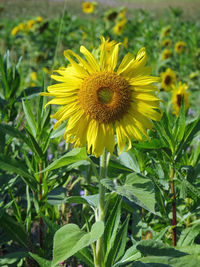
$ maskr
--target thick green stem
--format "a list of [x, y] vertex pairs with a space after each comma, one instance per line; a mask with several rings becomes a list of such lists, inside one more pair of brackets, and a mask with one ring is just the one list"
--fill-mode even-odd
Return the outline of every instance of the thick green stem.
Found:
[[[105, 211], [105, 189], [103, 185], [99, 182], [99, 201], [98, 212], [97, 221], [103, 221], [104, 223]], [[97, 240], [96, 247], [96, 252], [95, 267], [103, 267], [103, 261], [102, 263], [103, 255], [103, 234], [102, 237]], [[104, 152], [102, 156], [100, 158], [100, 179], [102, 179], [106, 177], [107, 175], [107, 153], [105, 149]]]

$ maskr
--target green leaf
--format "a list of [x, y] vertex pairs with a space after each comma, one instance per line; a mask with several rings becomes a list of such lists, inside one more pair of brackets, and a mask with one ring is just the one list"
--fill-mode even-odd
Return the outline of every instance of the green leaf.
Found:
[[17, 101], [20, 101], [25, 99], [24, 96], [25, 95], [27, 99], [32, 99], [30, 98], [38, 96], [41, 91], [41, 87], [29, 87], [25, 89], [24, 89], [21, 94], [17, 97]]
[[126, 219], [120, 228], [117, 234], [113, 243], [113, 245], [111, 249], [107, 259], [106, 262], [106, 266], [113, 266], [116, 261], [121, 257], [122, 257], [124, 253], [127, 240], [127, 236], [128, 226], [130, 216], [128, 215]]
[[0, 124], [0, 132], [4, 132], [4, 133], [16, 138], [18, 138], [22, 140], [30, 147], [30, 143], [28, 138], [21, 132], [17, 129], [9, 125], [5, 124]]
[[117, 197], [117, 199], [112, 209], [109, 213], [109, 216], [107, 220], [106, 219], [106, 224], [104, 234], [104, 257], [105, 263], [111, 248], [112, 248], [115, 241], [115, 238], [117, 234], [117, 230], [120, 222], [121, 208], [121, 198]]
[[22, 102], [24, 112], [26, 119], [27, 124], [29, 127], [29, 129], [34, 137], [36, 138], [37, 126], [32, 110], [30, 105], [27, 99], [26, 98], [25, 103], [23, 99]]
[[84, 247], [86, 248], [84, 248], [76, 253], [75, 256], [82, 261], [88, 265], [88, 266], [93, 267], [94, 267], [94, 262], [93, 257], [90, 252], [88, 248]]
[[50, 267], [51, 266], [51, 262], [50, 261], [39, 256], [33, 253], [29, 252], [29, 255], [38, 263], [40, 267]]
[[54, 237], [53, 259], [52, 266], [53, 267], [57, 264], [67, 259], [85, 247], [86, 247], [93, 243], [101, 237], [104, 231], [104, 223], [101, 221], [94, 223], [91, 229], [91, 232], [87, 233], [81, 230], [80, 229], [77, 225], [73, 224], [67, 224], [65, 225], [57, 231]]
[[84, 147], [85, 148], [80, 148], [74, 149], [71, 151], [67, 153], [62, 157], [56, 160], [52, 163], [46, 168], [41, 172], [43, 172], [50, 171], [61, 167], [66, 166], [73, 163], [77, 162], [81, 160], [86, 160], [87, 158], [86, 148]]
[[138, 243], [137, 248], [144, 256], [152, 255], [155, 256], [169, 256], [170, 254], [170, 257], [181, 257], [187, 255], [187, 254], [167, 245], [157, 241], [153, 240], [144, 240]]
[[177, 245], [180, 246], [184, 246], [191, 245], [193, 244], [196, 237], [197, 236], [199, 235], [200, 231], [200, 223], [198, 223], [191, 227], [185, 229], [181, 232], [181, 236], [180, 237]]
[[133, 151], [131, 150], [127, 151], [129, 152], [122, 152], [119, 156], [120, 163], [121, 163], [126, 167], [136, 172], [140, 172], [140, 170], [138, 162], [136, 157]]
[[2, 169], [8, 172], [8, 173], [12, 173], [20, 175], [26, 184], [27, 184], [33, 189], [37, 188], [36, 187], [36, 183], [35, 179], [32, 175], [27, 172], [29, 171], [25, 168], [24, 164], [25, 166], [24, 162], [22, 162], [18, 160], [7, 158], [6, 158], [2, 155], [0, 155], [0, 163], [1, 169]]
[[154, 188], [152, 181], [147, 177], [140, 174], [134, 173], [127, 175], [127, 177], [124, 185], [117, 185], [111, 180], [107, 178], [101, 180], [101, 183], [110, 190], [114, 191], [118, 194], [123, 196], [127, 198], [131, 201], [144, 208], [150, 211], [151, 212], [155, 213], [155, 205], [156, 201], [155, 197]]
[[183, 139], [180, 144], [177, 150], [176, 161], [177, 162], [178, 162], [182, 155], [182, 152], [186, 152], [185, 151], [187, 147], [195, 136], [200, 130], [200, 115], [198, 118], [187, 125], [185, 129], [185, 133]]
[[26, 234], [22, 225], [20, 224], [15, 220], [11, 216], [4, 212], [0, 218], [0, 222], [1, 228], [3, 228], [6, 233], [7, 231], [7, 233], [11, 239], [17, 242], [24, 247], [27, 248], [27, 238]]
[[141, 258], [141, 253], [136, 249], [136, 245], [134, 245], [128, 249], [120, 260], [116, 263], [115, 263], [113, 267], [124, 266], [124, 265], [127, 266], [127, 264], [136, 260], [140, 258]]
[[175, 125], [173, 129], [174, 140], [179, 144], [180, 142], [183, 138], [185, 130], [185, 104], [184, 97], [182, 97], [181, 102], [181, 106], [180, 110], [179, 115], [175, 123]]
[[41, 149], [33, 135], [29, 132], [29, 130], [25, 128], [27, 134], [28, 134], [30, 141], [32, 145], [32, 149], [34, 153], [35, 152], [37, 156], [41, 159], [42, 159], [44, 155], [43, 154], [42, 149]]
[[140, 142], [136, 143], [133, 143], [133, 147], [140, 149], [160, 149], [166, 147], [167, 147], [165, 143], [158, 139], [152, 139], [149, 141]]
[[[200, 257], [191, 255], [187, 255], [187, 256], [176, 258], [168, 256], [162, 257], [151, 256], [142, 258], [139, 260], [144, 263], [148, 263], [151, 265], [149, 266], [158, 267], [181, 267], [185, 266], [190, 267], [195, 267], [199, 266], [200, 261]], [[134, 266], [133, 264], [132, 266]]]

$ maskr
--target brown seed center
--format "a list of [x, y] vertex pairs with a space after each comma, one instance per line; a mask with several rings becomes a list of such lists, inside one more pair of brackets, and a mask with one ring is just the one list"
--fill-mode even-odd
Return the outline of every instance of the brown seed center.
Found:
[[86, 114], [100, 123], [110, 123], [120, 119], [126, 114], [130, 106], [131, 100], [131, 92], [129, 87], [129, 83], [122, 77], [113, 72], [106, 72], [102, 72], [96, 73], [90, 76], [84, 80], [82, 84], [78, 95], [80, 103]]

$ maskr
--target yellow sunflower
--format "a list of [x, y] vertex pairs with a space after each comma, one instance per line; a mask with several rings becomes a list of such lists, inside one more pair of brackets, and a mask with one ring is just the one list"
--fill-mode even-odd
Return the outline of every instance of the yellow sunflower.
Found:
[[13, 36], [14, 36], [18, 34], [20, 30], [18, 26], [16, 26], [12, 29], [11, 34]]
[[154, 126], [151, 120], [160, 120], [162, 113], [158, 111], [160, 100], [155, 94], [156, 88], [153, 83], [159, 81], [159, 77], [151, 77], [151, 68], [145, 66], [147, 58], [145, 48], [140, 49], [136, 57], [129, 53], [123, 58], [122, 62], [118, 65], [118, 52], [120, 43], [114, 43], [108, 52], [106, 48], [106, 42], [103, 36], [101, 39], [100, 54], [99, 61], [83, 46], [80, 47], [80, 52], [84, 55], [85, 59], [70, 50], [66, 50], [64, 54], [71, 64], [67, 67], [55, 71], [59, 74], [50, 76], [59, 83], [55, 84], [48, 87], [48, 93], [40, 93], [45, 96], [51, 96], [55, 97], [46, 104], [52, 104], [63, 105], [52, 117], [57, 120], [54, 129], [56, 129], [63, 121], [68, 120], [64, 136], [67, 142], [74, 143], [74, 147], [83, 147], [87, 145], [88, 154], [92, 152], [98, 158], [103, 152], [105, 147], [111, 154], [115, 146], [115, 132], [116, 134], [116, 140], [121, 154], [128, 140], [127, 150], [131, 148], [131, 139], [142, 140], [145, 135], [148, 139], [147, 130]]
[[161, 32], [161, 37], [165, 37], [169, 34], [171, 30], [171, 26], [167, 25], [169, 26], [164, 27]]
[[84, 2], [82, 5], [82, 11], [85, 13], [90, 14], [94, 12], [94, 4], [90, 2]]
[[127, 20], [126, 19], [125, 17], [124, 19], [116, 23], [113, 29], [113, 30], [116, 35], [120, 35], [123, 31], [126, 25]]
[[172, 88], [172, 99], [173, 113], [177, 116], [178, 116], [180, 109], [183, 96], [184, 96], [185, 110], [189, 107], [189, 97], [190, 93], [185, 91], [189, 88], [188, 87], [187, 84], [179, 82], [178, 85], [178, 86], [173, 85]]
[[167, 46], [167, 47], [171, 46], [172, 41], [170, 40], [172, 39], [166, 39], [162, 41], [162, 46]]
[[164, 49], [161, 56], [162, 60], [165, 60], [171, 57], [172, 55], [172, 54], [171, 50], [167, 49]]
[[185, 50], [186, 46], [186, 43], [182, 41], [178, 41], [175, 45], [175, 50], [177, 53], [181, 53]]
[[169, 68], [165, 71], [166, 72], [161, 73], [161, 86], [165, 91], [169, 91], [172, 87], [173, 83], [174, 85], [176, 81], [176, 75], [174, 71]]

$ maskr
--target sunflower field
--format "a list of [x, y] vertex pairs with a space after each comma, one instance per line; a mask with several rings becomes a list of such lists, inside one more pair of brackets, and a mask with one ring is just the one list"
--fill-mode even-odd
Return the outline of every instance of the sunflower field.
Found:
[[[28, 1], [17, 0], [14, 5], [11, 0], [0, 2], [0, 204], [0, 267], [54, 267], [58, 266], [75, 267], [195, 267], [200, 266], [200, 68], [200, 18], [197, 9], [191, 14], [187, 8], [172, 6], [158, 10], [148, 9], [137, 6], [140, 1], [103, 1], [93, 2], [58, 0], [39, 1], [38, 10], [24, 9]], [[21, 5], [17, 15], [15, 8], [21, 1]], [[51, 14], [47, 11], [52, 7]]]

